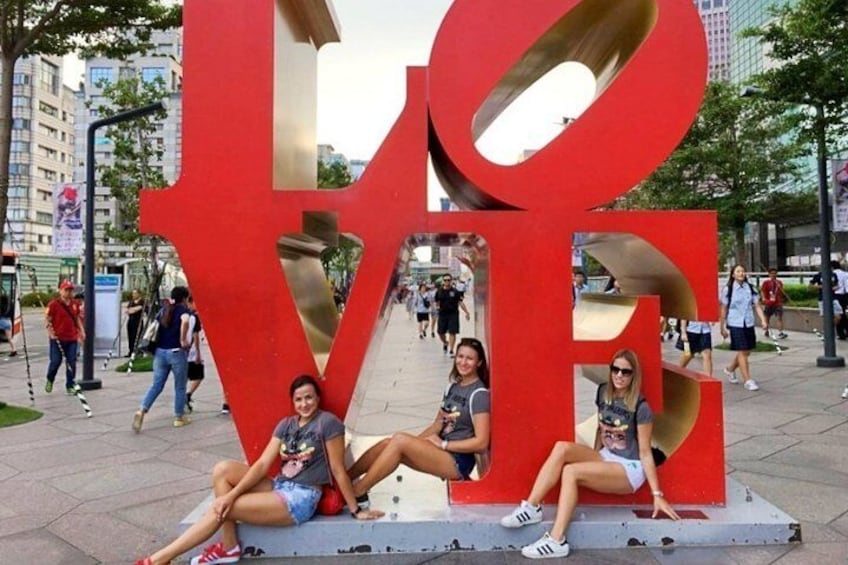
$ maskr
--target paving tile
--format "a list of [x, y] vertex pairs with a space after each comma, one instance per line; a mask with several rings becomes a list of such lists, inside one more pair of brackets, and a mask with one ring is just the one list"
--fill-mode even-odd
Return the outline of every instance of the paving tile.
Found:
[[105, 467], [92, 471], [54, 478], [49, 482], [58, 489], [82, 500], [88, 500], [139, 489], [196, 476], [198, 473], [180, 466], [158, 461], [144, 461], [130, 465], [118, 465]]
[[746, 460], [757, 460], [765, 458], [799, 443], [799, 440], [789, 436], [781, 435], [770, 435], [766, 436], [752, 437], [734, 444], [726, 448], [726, 457], [729, 461]]
[[848, 554], [848, 542], [843, 543], [805, 543], [793, 548], [790, 552], [773, 562], [776, 565], [845, 565]]
[[128, 452], [127, 448], [110, 444], [91, 438], [84, 439], [71, 442], [66, 442], [48, 447], [33, 448], [25, 452], [7, 454], [3, 456], [4, 463], [22, 471], [26, 471], [51, 467], [62, 467], [67, 461], [89, 460], [102, 458], [124, 454]]
[[813, 414], [777, 427], [783, 432], [794, 435], [799, 434], [812, 434], [821, 433], [837, 427], [845, 423], [844, 418], [837, 416], [826, 414]]
[[752, 490], [798, 520], [822, 523], [827, 523], [844, 514], [848, 509], [848, 489], [793, 479], [786, 479], [739, 471], [735, 471], [732, 476], [738, 481], [745, 485], [750, 486]]
[[41, 563], [53, 565], [83, 565], [96, 564], [97, 560], [93, 558], [66, 541], [52, 534], [44, 528], [10, 536], [0, 537], [0, 553], [3, 557], [4, 563], [15, 564], [30, 564]]

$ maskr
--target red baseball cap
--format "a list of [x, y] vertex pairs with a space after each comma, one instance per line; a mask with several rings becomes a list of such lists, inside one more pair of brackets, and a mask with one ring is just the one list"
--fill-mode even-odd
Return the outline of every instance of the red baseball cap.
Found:
[[59, 286], [60, 291], [61, 290], [70, 289], [74, 289], [75, 287], [74, 283], [69, 280], [64, 280], [66, 281], [61, 282]]

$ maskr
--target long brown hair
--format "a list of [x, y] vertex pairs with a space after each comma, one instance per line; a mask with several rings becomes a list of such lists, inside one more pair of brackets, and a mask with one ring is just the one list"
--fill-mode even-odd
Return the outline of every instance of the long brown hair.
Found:
[[[632, 378], [624, 394], [624, 401], [629, 410], [635, 411], [640, 394], [642, 377], [641, 368], [636, 353], [629, 349], [621, 349], [615, 353], [612, 359], [612, 364], [618, 359], [624, 359], [630, 364], [633, 370]], [[604, 393], [605, 402], [611, 405], [614, 399], [613, 394], [615, 390], [612, 379], [612, 371], [610, 368]]]
[[[460, 347], [467, 347], [473, 349], [477, 354], [480, 363], [476, 370], [478, 376], [486, 388], [489, 388], [489, 371], [485, 351], [481, 342], [475, 338], [461, 338], [456, 348], [457, 353]], [[449, 378], [452, 382], [460, 382], [461, 378], [454, 362]]]

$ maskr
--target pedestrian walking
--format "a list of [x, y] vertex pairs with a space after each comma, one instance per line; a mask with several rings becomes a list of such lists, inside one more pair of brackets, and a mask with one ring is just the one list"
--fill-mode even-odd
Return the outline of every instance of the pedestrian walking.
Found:
[[125, 357], [131, 357], [136, 346], [144, 310], [145, 305], [145, 301], [141, 293], [138, 289], [133, 289], [131, 293], [131, 298], [128, 302], [125, 311], [127, 318], [126, 326], [128, 339], [128, 351]]
[[140, 407], [133, 417], [132, 428], [136, 433], [140, 432], [145, 416], [162, 391], [170, 373], [174, 373], [174, 427], [182, 427], [190, 423], [190, 419], [186, 416], [187, 354], [189, 348], [188, 327], [190, 315], [186, 302], [189, 297], [188, 288], [178, 285], [171, 290], [171, 300], [160, 311], [157, 316], [159, 326], [157, 347], [154, 354], [153, 367], [153, 382], [143, 399]]
[[756, 288], [748, 282], [745, 268], [737, 263], [731, 270], [726, 286], [722, 290], [720, 295], [721, 307], [721, 335], [725, 338], [730, 337], [730, 348], [737, 353], [730, 365], [723, 370], [730, 384], [740, 384], [736, 369], [740, 371], [742, 377], [741, 381], [746, 390], [753, 391], [759, 390], [759, 386], [751, 376], [749, 361], [750, 352], [756, 347], [755, 322], [755, 314], [759, 317], [763, 331], [768, 331], [768, 325], [761, 306]]
[[73, 296], [75, 285], [68, 279], [59, 284], [59, 296], [48, 303], [45, 319], [47, 332], [49, 340], [49, 363], [46, 377], [45, 392], [51, 393], [53, 389], [55, 378], [64, 359], [65, 365], [65, 384], [66, 392], [71, 395], [76, 394], [75, 372], [79, 344], [85, 340], [85, 333], [80, 304]]
[[778, 333], [777, 338], [783, 339], [789, 336], [784, 332], [783, 310], [784, 304], [788, 298], [784, 289], [784, 283], [777, 278], [777, 269], [771, 267], [768, 271], [768, 277], [762, 284], [760, 289], [763, 303], [763, 308], [766, 321], [771, 327], [771, 318], [775, 316]]
[[435, 299], [439, 310], [438, 323], [438, 333], [443, 345], [443, 351], [453, 356], [456, 337], [460, 330], [459, 311], [460, 307], [465, 314], [466, 320], [470, 320], [470, 314], [463, 302], [463, 294], [452, 287], [452, 277], [446, 274], [442, 279], [442, 287], [436, 292]]
[[586, 282], [586, 276], [581, 270], [573, 274], [572, 290], [573, 300], [573, 308], [576, 308], [580, 301], [583, 293], [588, 292], [589, 288]]
[[200, 347], [200, 337], [202, 330], [202, 325], [193, 299], [190, 295], [187, 301], [187, 305], [190, 315], [188, 323], [188, 330], [187, 377], [186, 410], [191, 414], [194, 408], [192, 396], [197, 390], [205, 377], [205, 368]]
[[676, 348], [682, 352], [679, 364], [685, 368], [695, 355], [701, 354], [703, 366], [703, 373], [712, 377], [712, 341], [711, 336], [712, 326], [709, 322], [691, 321], [680, 319], [680, 333], [679, 338], [676, 344]]
[[431, 305], [430, 297], [426, 285], [422, 283], [419, 286], [415, 294], [414, 305], [418, 327], [418, 334], [420, 339], [424, 339], [427, 334], [427, 329], [430, 321], [429, 316]]
[[832, 272], [838, 281], [834, 290], [834, 299], [838, 301], [840, 305], [840, 318], [837, 327], [837, 339], [844, 340], [848, 339], [848, 317], [845, 312], [848, 307], [848, 272], [842, 269], [841, 264], [837, 261], [831, 261]]
[[0, 296], [0, 330], [11, 348], [7, 356], [12, 357], [17, 356], [17, 353], [13, 338], [13, 322], [15, 306], [13, 302], [4, 291]]
[[428, 297], [430, 301], [430, 310], [429, 314], [430, 318], [430, 325], [429, 327], [432, 339], [436, 337], [436, 331], [438, 320], [438, 306], [436, 302], [435, 297], [437, 290], [432, 282], [428, 286]]

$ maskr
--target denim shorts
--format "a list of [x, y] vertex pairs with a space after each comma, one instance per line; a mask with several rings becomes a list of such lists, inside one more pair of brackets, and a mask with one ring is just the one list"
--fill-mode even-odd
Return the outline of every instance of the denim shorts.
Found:
[[12, 328], [11, 320], [8, 318], [2, 317], [4, 318], [0, 318], [0, 331], [10, 331]]
[[476, 464], [476, 458], [474, 453], [458, 453], [450, 452], [454, 459], [456, 468], [461, 476], [462, 480], [468, 480], [471, 472]]
[[309, 520], [315, 513], [321, 495], [321, 491], [314, 488], [296, 483], [281, 477], [278, 477], [273, 480], [273, 491], [286, 505], [294, 521], [298, 525]]
[[634, 492], [638, 490], [643, 485], [646, 480], [646, 476], [644, 470], [641, 460], [631, 460], [614, 454], [605, 447], [601, 449], [600, 454], [604, 461], [618, 463], [623, 466], [628, 480]]

